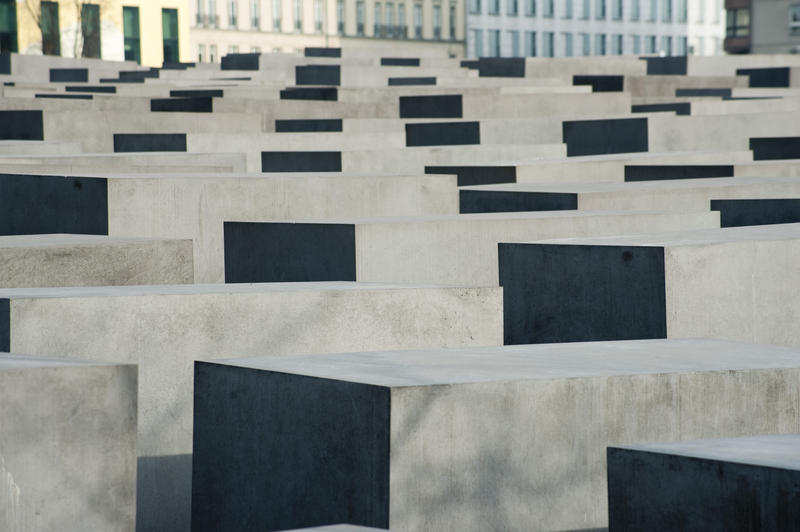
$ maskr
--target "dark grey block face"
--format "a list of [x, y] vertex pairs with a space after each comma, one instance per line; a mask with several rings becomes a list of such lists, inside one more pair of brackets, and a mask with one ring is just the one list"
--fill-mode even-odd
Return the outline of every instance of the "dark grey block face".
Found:
[[152, 99], [150, 102], [151, 112], [193, 112], [208, 113], [213, 112], [213, 101], [212, 97], [179, 97], [178, 98]]
[[477, 60], [461, 60], [460, 63], [460, 67], [475, 70], [479, 69], [479, 61]]
[[143, 81], [144, 79], [153, 78], [159, 78], [159, 68], [150, 68], [149, 70], [145, 70], [139, 71], [140, 70], [130, 71], [119, 71], [119, 79], [124, 81], [125, 80]]
[[577, 86], [582, 85], [590, 85], [592, 88], [592, 92], [622, 92], [624, 89], [624, 76], [620, 75], [573, 75], [573, 85]]
[[399, 99], [399, 108], [400, 118], [463, 118], [462, 95], [433, 95], [431, 96], [401, 96]]
[[116, 87], [112, 86], [66, 86], [65, 89], [66, 92], [76, 92], [99, 93], [116, 93]]
[[44, 140], [43, 129], [43, 115], [41, 110], [5, 110], [0, 112], [0, 140]]
[[676, 97], [731, 97], [732, 89], [728, 88], [678, 88], [675, 92]]
[[126, 79], [116, 78], [101, 78], [99, 83], [144, 83], [144, 77], [138, 78], [130, 78]]
[[142, 152], [167, 151], [186, 152], [186, 134], [114, 134], [114, 152]]
[[389, 77], [388, 80], [388, 86], [403, 86], [426, 85], [436, 85], [436, 77]]
[[340, 85], [340, 65], [308, 65], [304, 66], [295, 66], [295, 81], [296, 85], [321, 85], [336, 86]]
[[735, 70], [737, 75], [745, 75], [749, 76], [749, 87], [756, 87], [760, 88], [767, 87], [790, 87], [790, 67], [769, 67], [767, 68], [744, 68]]
[[525, 77], [525, 58], [478, 58], [478, 63], [479, 77]]
[[647, 75], [686, 75], [688, 71], [688, 62], [686, 56], [678, 56], [674, 57], [642, 57], [647, 63]]
[[512, 183], [516, 182], [516, 166], [425, 166], [425, 174], [453, 174], [457, 175], [457, 186], [465, 186], [505, 183]]
[[338, 89], [334, 87], [314, 88], [303, 88], [293, 87], [280, 91], [280, 100], [310, 100], [333, 101], [338, 101]]
[[676, 455], [608, 447], [607, 452], [609, 518], [609, 531], [672, 530], [700, 530], [714, 532], [747, 531], [800, 531], [800, 471], [774, 468]]
[[186, 70], [191, 67], [192, 68], [196, 67], [196, 63], [192, 62], [163, 62], [161, 69], [164, 70]]
[[342, 132], [343, 125], [341, 119], [285, 119], [283, 120], [275, 120], [275, 128], [276, 132]]
[[311, 152], [289, 151], [270, 151], [261, 153], [262, 163], [262, 172], [341, 172], [342, 165], [341, 160], [341, 152], [327, 151]]
[[11, 57], [10, 53], [0, 53], [0, 74], [11, 74]]
[[50, 82], [88, 82], [88, 69], [84, 68], [69, 69], [51, 68], [49, 71], [49, 78]]
[[259, 70], [259, 53], [248, 53], [244, 54], [228, 54], [221, 59], [221, 70]]
[[712, 178], [734, 177], [734, 169], [733, 165], [625, 165], [624, 174], [624, 178], [625, 182], [642, 181], [683, 179]]
[[542, 343], [666, 338], [664, 252], [662, 247], [591, 246], [578, 245], [515, 244], [499, 243], [499, 278], [504, 294], [504, 344]]
[[10, 300], [4, 298], [0, 300], [0, 352], [10, 352]]
[[787, 199], [745, 199], [723, 200], [711, 200], [711, 210], [720, 211], [720, 227], [733, 227], [793, 223], [800, 223], [800, 199], [789, 198]]
[[195, 393], [192, 493], [192, 531], [197, 532], [215, 531], [238, 532], [285, 530], [345, 522], [358, 525], [387, 528], [389, 524], [389, 459], [390, 389], [348, 382], [198, 362], [195, 366]]
[[94, 97], [90, 94], [71, 94], [49, 93], [37, 93], [34, 98], [45, 99], [63, 99], [86, 100], [90, 100]]
[[224, 222], [225, 283], [334, 281], [356, 281], [355, 248], [355, 226], [351, 224], [295, 223]]
[[414, 123], [405, 125], [406, 133], [406, 146], [427, 146], [450, 145], [465, 145], [480, 144], [480, 133], [479, 122], [451, 122], [449, 123]]
[[674, 103], [644, 104], [636, 104], [631, 106], [631, 112], [634, 113], [657, 112], [662, 112], [674, 111], [678, 115], [691, 115], [691, 102], [676, 102]]
[[768, 160], [791, 159], [800, 158], [800, 137], [763, 137], [759, 138], [750, 138], [749, 147], [753, 152], [753, 160]]
[[170, 97], [185, 97], [204, 98], [223, 97], [224, 94], [223, 89], [190, 89], [186, 90], [170, 90]]
[[337, 58], [341, 57], [341, 48], [310, 47], [306, 47], [304, 51], [304, 57], [332, 57]]
[[420, 58], [404, 58], [386, 57], [382, 57], [380, 62], [381, 66], [397, 66], [420, 67]]
[[589, 120], [575, 121], [564, 121], [562, 125], [563, 141], [567, 146], [567, 156], [573, 156], [636, 152], [648, 152], [648, 127], [646, 118], [627, 118], [625, 119]]
[[103, 178], [90, 178], [67, 176], [0, 174], [0, 235], [46, 234], [53, 233], [97, 234], [102, 235], [108, 234], [108, 217], [107, 180]]
[[495, 191], [461, 190], [459, 194], [460, 204], [460, 214], [473, 213], [508, 212], [567, 210], [577, 209], [577, 194], [562, 193], [529, 192]]

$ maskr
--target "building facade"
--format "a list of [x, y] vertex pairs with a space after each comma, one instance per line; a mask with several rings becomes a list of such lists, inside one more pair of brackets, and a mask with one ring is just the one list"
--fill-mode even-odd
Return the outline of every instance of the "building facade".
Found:
[[467, 0], [467, 53], [468, 57], [527, 56], [564, 57], [575, 56], [639, 54], [681, 55], [693, 54], [710, 55], [721, 53], [724, 33], [723, 7], [722, 0]]
[[726, 0], [726, 27], [725, 50], [730, 53], [800, 53], [800, 0], [764, 0], [760, 1], [744, 0]]
[[293, 52], [309, 47], [344, 47], [397, 46], [401, 41], [404, 50], [440, 48], [445, 52], [455, 56], [463, 55], [464, 29], [464, 0], [192, 0], [191, 27], [191, 44], [194, 61], [217, 62], [226, 53], [269, 52]]
[[191, 55], [188, 43], [189, 39], [188, 0], [142, 0], [132, 1], [104, 0], [85, 1], [81, 0], [0, 0], [0, 51], [75, 57], [90, 57], [111, 60], [133, 60], [147, 66], [161, 66], [163, 62], [189, 61]]

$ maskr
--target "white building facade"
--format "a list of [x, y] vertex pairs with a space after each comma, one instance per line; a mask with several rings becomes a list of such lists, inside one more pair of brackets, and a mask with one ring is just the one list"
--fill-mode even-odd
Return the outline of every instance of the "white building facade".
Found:
[[468, 57], [502, 57], [527, 56], [560, 57], [602, 55], [713, 55], [722, 53], [722, 44], [725, 33], [723, 0], [467, 0], [467, 33], [466, 52]]

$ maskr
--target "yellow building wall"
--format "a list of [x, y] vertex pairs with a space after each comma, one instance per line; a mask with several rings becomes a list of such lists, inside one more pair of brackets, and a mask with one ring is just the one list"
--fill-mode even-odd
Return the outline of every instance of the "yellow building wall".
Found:
[[192, 57], [189, 38], [189, 0], [142, 0], [123, 2], [124, 6], [138, 6], [140, 10], [141, 54], [142, 64], [148, 66], [162, 66], [163, 59], [162, 9], [178, 9], [178, 21], [179, 57], [181, 62], [190, 62]]

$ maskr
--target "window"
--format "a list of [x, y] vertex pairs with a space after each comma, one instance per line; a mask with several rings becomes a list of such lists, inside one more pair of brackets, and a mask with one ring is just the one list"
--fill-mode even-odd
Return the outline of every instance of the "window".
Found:
[[216, 14], [216, 0], [209, 0], [209, 8], [207, 18], [207, 25], [214, 28], [218, 28], [218, 18]]
[[406, 14], [405, 3], [401, 2], [402, 3], [398, 3], [398, 33], [400, 38], [404, 39], [408, 38], [407, 37]]
[[210, 45], [209, 48], [209, 61], [212, 63], [216, 62], [217, 56], [217, 46], [215, 45]]
[[415, 39], [422, 39], [422, 4], [415, 3], [413, 8], [414, 28]]
[[302, 9], [303, 7], [302, 0], [294, 0], [294, 28], [296, 32], [302, 32], [302, 22], [303, 24], [302, 17], [303, 16]]
[[672, 54], [672, 36], [662, 36], [661, 41], [661, 48], [659, 52], [664, 54], [668, 56]]
[[59, 8], [58, 3], [49, 1], [42, 1], [40, 4], [41, 13], [40, 18], [42, 38], [42, 53], [45, 55], [60, 55], [60, 39], [59, 16]]
[[546, 18], [552, 18], [554, 15], [554, 0], [543, 0], [542, 16]]
[[645, 54], [656, 54], [656, 36], [650, 35], [645, 38]]
[[518, 0], [507, 0], [507, 15], [514, 16], [518, 15]]
[[[727, 14], [726, 37], [740, 37], [749, 35], [750, 17], [749, 8], [744, 8], [740, 9], [731, 9], [727, 10]], [[790, 16], [790, 26], [791, 28], [792, 20]]]
[[563, 33], [564, 51], [564, 57], [571, 57], [574, 55], [573, 44], [573, 35], [570, 33]]
[[720, 17], [723, 10], [722, 5], [722, 0], [712, 0], [714, 3], [713, 19], [713, 23], [716, 24], [720, 22]]
[[251, 46], [250, 51], [252, 53], [261, 53], [261, 49], [260, 46]]
[[508, 36], [510, 43], [510, 47], [511, 57], [519, 57], [521, 56], [520, 52], [519, 31], [513, 30], [508, 31]]
[[591, 56], [591, 48], [590, 35], [587, 33], [580, 33], [581, 41], [581, 52], [583, 56]]
[[365, 6], [363, 0], [359, 0], [356, 4], [356, 31], [358, 36], [364, 36], [365, 26], [364, 17], [365, 19]]
[[452, 2], [449, 6], [449, 36], [450, 40], [456, 40], [456, 6]]
[[564, 0], [563, 4], [564, 6], [563, 18], [566, 19], [572, 19], [573, 15], [573, 0]]
[[595, 55], [606, 55], [606, 34], [595, 34]]
[[196, 26], [201, 26], [205, 25], [205, 16], [204, 12], [205, 4], [205, 0], [196, 0]]
[[662, 0], [662, 6], [663, 10], [662, 15], [662, 22], [672, 22], [672, 0]]
[[697, 0], [697, 10], [696, 21], [699, 23], [705, 23], [705, 15], [706, 5], [705, 0]]
[[239, 49], [238, 45], [230, 45], [228, 48], [228, 54], [237, 54], [239, 53]]
[[620, 34], [613, 34], [612, 37], [612, 55], [623, 55], [623, 36]]
[[536, 40], [536, 32], [529, 31], [525, 33], [525, 56], [535, 57], [537, 55]]
[[377, 1], [374, 6], [373, 36], [377, 37], [382, 37], [382, 9], [382, 5]]
[[542, 57], [554, 57], [554, 32], [542, 32]]
[[433, 5], [433, 38], [436, 40], [441, 40], [441, 5]]
[[800, 4], [796, 4], [791, 6], [790, 7], [789, 20], [790, 34], [795, 35], [800, 34]]
[[493, 15], [498, 15], [500, 12], [500, 0], [488, 0], [488, 14]]
[[693, 52], [697, 55], [705, 55], [705, 40], [703, 36], [698, 36], [697, 39], [697, 43], [696, 48]]
[[687, 22], [688, 14], [687, 12], [688, 8], [687, 4], [687, 0], [677, 0], [678, 12], [677, 16], [678, 18], [678, 22]]
[[162, 9], [162, 10], [163, 57], [163, 61], [176, 63], [179, 62], [178, 16], [177, 9]]
[[314, 0], [313, 6], [314, 10], [314, 28], [316, 33], [323, 33], [323, 17], [322, 0]]
[[489, 44], [488, 55], [490, 57], [500, 57], [500, 30], [488, 30], [488, 40], [489, 38], [488, 46]]
[[528, 16], [536, 16], [536, 0], [525, 0], [525, 15]]
[[481, 12], [481, 0], [469, 0], [469, 12], [472, 14], [480, 14]]
[[631, 35], [630, 37], [631, 43], [631, 47], [632, 53], [636, 55], [641, 53], [641, 37], [638, 35]]
[[229, 0], [228, 4], [229, 26], [236, 29], [238, 21], [238, 0]]
[[623, 20], [623, 4], [622, 0], [613, 0], [612, 7], [612, 20]]
[[473, 45], [474, 53], [474, 57], [478, 58], [483, 56], [483, 39], [482, 30], [478, 29], [473, 29], [475, 30], [471, 30], [472, 36]]
[[641, 16], [640, 9], [640, 0], [631, 0], [631, 10], [630, 21], [639, 21]]
[[131, 61], [141, 62], [140, 47], [139, 7], [123, 7], [123, 23], [124, 45], [124, 60]]
[[657, 18], [657, 0], [650, 0], [650, 9], [648, 15], [648, 22], [655, 22]]
[[282, 11], [281, 0], [272, 0], [272, 8], [273, 30], [276, 31], [281, 31], [282, 21]]
[[687, 37], [683, 36], [677, 37], [676, 43], [675, 54], [679, 56], [686, 55], [687, 51]]
[[588, 20], [590, 17], [590, 0], [582, 0], [582, 5], [581, 16], [580, 18], [584, 20]]
[[5, 52], [18, 52], [17, 25], [16, 4], [15, 0], [0, 0], [0, 53]]
[[205, 45], [203, 44], [199, 44], [198, 47], [198, 51], [197, 55], [198, 59], [198, 63], [202, 63], [204, 61], [205, 57]]
[[81, 33], [83, 41], [82, 48], [82, 57], [91, 58], [101, 58], [100, 15], [100, 6], [97, 4], [81, 4]]
[[344, 25], [345, 21], [344, 10], [344, 0], [337, 0], [336, 8], [337, 18], [337, 31], [339, 35], [344, 35]]
[[606, 0], [596, 0], [595, 15], [596, 20], [604, 20], [606, 17]]
[[250, 9], [251, 26], [255, 29], [260, 29], [260, 0], [251, 0]]
[[397, 36], [396, 30], [394, 24], [394, 4], [391, 2], [387, 2], [385, 6], [385, 24], [387, 35], [385, 36], [392, 38], [396, 38]]

